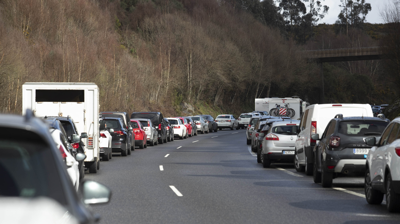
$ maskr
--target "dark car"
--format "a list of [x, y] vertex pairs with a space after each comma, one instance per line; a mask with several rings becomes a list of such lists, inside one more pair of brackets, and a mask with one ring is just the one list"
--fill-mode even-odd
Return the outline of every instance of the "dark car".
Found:
[[192, 137], [193, 135], [197, 136], [198, 132], [197, 130], [197, 126], [196, 124], [191, 117], [184, 117], [187, 121], [192, 127]]
[[[74, 122], [71, 117], [61, 117], [49, 116], [44, 118], [52, 118], [56, 119], [60, 121], [66, 133], [68, 140], [76, 151], [77, 153], [81, 153], [85, 154], [84, 146], [85, 146], [83, 141], [82, 140], [82, 139], [87, 137], [87, 133], [81, 133], [81, 141], [78, 143], [74, 143], [72, 142], [73, 138], [73, 135], [79, 135], [79, 133], [76, 127]], [[83, 179], [84, 177], [85, 172], [84, 167], [84, 163], [85, 162], [81, 161], [79, 163], [80, 179]], [[97, 172], [97, 168], [96, 166], [96, 170]], [[91, 171], [89, 168], [89, 172]]]
[[167, 140], [170, 141], [174, 141], [174, 129], [168, 119], [164, 118], [164, 120], [167, 126], [167, 133], [168, 131], [167, 136], [168, 136]]
[[130, 120], [128, 115], [126, 112], [112, 111], [108, 111], [106, 112], [100, 112], [100, 116], [105, 117], [117, 117], [121, 118], [124, 126], [122, 127], [127, 130], [128, 140], [128, 145], [132, 152], [135, 148], [135, 136], [132, 130], [129, 129], [130, 125]]
[[152, 122], [155, 127], [158, 131], [158, 141], [160, 144], [167, 143], [168, 134], [167, 129], [167, 124], [161, 112], [133, 112], [131, 115], [131, 119], [140, 118], [152, 119], [151, 120]]
[[62, 159], [61, 153], [54, 143], [49, 131], [48, 127], [42, 120], [35, 118], [31, 110], [27, 110], [25, 116], [0, 114], [0, 177], [2, 181], [0, 185], [0, 195], [3, 197], [13, 197], [34, 198], [45, 197], [53, 199], [64, 207], [67, 214], [74, 216], [82, 224], [95, 223], [99, 221], [99, 216], [94, 214], [92, 210], [86, 205], [90, 204], [101, 204], [109, 202], [111, 195], [111, 191], [106, 187], [96, 182], [87, 180], [82, 181], [79, 188], [80, 193], [77, 192], [73, 186]]
[[322, 187], [331, 187], [333, 178], [344, 176], [364, 176], [366, 168], [366, 160], [368, 152], [371, 147], [364, 142], [367, 137], [379, 137], [389, 122], [386, 118], [385, 120], [379, 118], [371, 117], [345, 117], [341, 114], [338, 114], [330, 121], [321, 137], [317, 133], [311, 136], [313, 140], [319, 140], [319, 143], [315, 146], [313, 151], [314, 157], [314, 183], [322, 183]]
[[131, 154], [131, 148], [129, 144], [128, 143], [128, 131], [132, 132], [132, 128], [130, 125], [128, 129], [124, 128], [123, 122], [121, 118], [115, 117], [103, 117], [103, 121], [106, 126], [109, 130], [113, 129], [110, 133], [112, 137], [112, 152], [121, 152], [121, 156], [126, 156]]
[[195, 115], [197, 116], [201, 116], [205, 119], [209, 126], [209, 131], [212, 132], [212, 131], [217, 132], [218, 130], [218, 125], [214, 120], [214, 118], [210, 115]]
[[372, 108], [373, 114], [375, 117], [382, 112], [381, 110], [381, 106], [379, 105], [374, 105], [370, 108]]

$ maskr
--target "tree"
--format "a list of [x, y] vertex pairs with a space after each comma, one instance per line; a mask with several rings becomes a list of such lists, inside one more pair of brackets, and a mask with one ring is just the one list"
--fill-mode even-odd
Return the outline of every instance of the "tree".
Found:
[[[309, 8], [310, 8], [308, 13], [309, 17], [311, 17], [313, 25], [316, 25], [319, 20], [324, 18], [324, 17], [328, 12], [329, 8], [330, 7], [326, 5], [322, 5], [322, 2], [318, 0], [308, 0], [306, 1], [309, 1]], [[321, 0], [323, 1], [325, 0]]]
[[346, 27], [346, 33], [348, 36], [348, 29], [349, 25], [355, 27], [359, 27], [365, 22], [366, 16], [371, 10], [371, 5], [364, 0], [341, 0], [342, 4], [340, 6], [342, 9], [339, 15], [338, 14], [338, 19], [335, 23], [342, 27], [345, 25]]
[[303, 15], [306, 14], [306, 7], [304, 3], [300, 0], [281, 0], [279, 6], [282, 11], [282, 15], [286, 22], [286, 24], [291, 26], [300, 24]]

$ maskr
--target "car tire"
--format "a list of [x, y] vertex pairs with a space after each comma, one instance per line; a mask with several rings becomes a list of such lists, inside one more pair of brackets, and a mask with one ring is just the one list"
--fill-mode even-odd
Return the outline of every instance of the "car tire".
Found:
[[392, 180], [391, 175], [389, 172], [386, 176], [386, 185], [385, 183], [386, 189], [386, 207], [389, 212], [399, 212], [400, 210], [400, 194], [397, 194], [396, 195], [395, 190], [392, 185]]
[[214, 132], [217, 132], [218, 130], [217, 126], [214, 130]]
[[236, 130], [239, 130], [241, 128], [238, 126], [237, 125]]
[[139, 143], [139, 148], [142, 149], [144, 149], [144, 141], [141, 141], [140, 145]]
[[131, 155], [131, 150], [132, 152], [131, 147], [132, 149], [131, 145], [129, 145], [127, 154], [130, 155]]
[[159, 140], [158, 141], [159, 144], [163, 144], [163, 139], [161, 139]]
[[250, 140], [248, 139], [247, 138], [247, 143], [245, 144], [250, 145], [251, 143], [251, 138]]
[[333, 177], [333, 173], [327, 172], [323, 169], [322, 168], [321, 177], [321, 183], [323, 188], [330, 188], [332, 185]]
[[97, 166], [98, 161], [93, 161], [95, 162], [91, 162], [89, 166], [89, 173], [97, 173], [97, 169], [98, 171]]
[[364, 182], [365, 197], [367, 201], [369, 204], [378, 205], [382, 203], [384, 196], [385, 195], [381, 192], [377, 190], [372, 188], [372, 182], [370, 176], [370, 172], [368, 168], [365, 173], [365, 184]]
[[294, 165], [297, 172], [304, 172], [305, 167], [300, 164], [298, 160], [297, 153], [295, 153], [294, 160]]
[[317, 167], [316, 160], [317, 162], [316, 158], [314, 158], [313, 173], [313, 179], [314, 183], [319, 184], [317, 183], [321, 183], [321, 174], [322, 173], [318, 172]]
[[127, 149], [126, 148], [124, 149], [121, 148], [121, 156], [127, 156]]
[[235, 129], [232, 127], [234, 126], [230, 127], [231, 130]]
[[308, 163], [308, 160], [306, 155], [305, 157], [305, 161], [306, 159], [305, 164], [305, 169], [304, 167], [305, 171], [305, 173], [308, 177], [309, 176], [313, 175], [313, 165], [315, 164], [311, 163]]
[[221, 131], [223, 129], [221, 128], [217, 128]]
[[261, 163], [261, 153], [262, 149], [258, 149], [257, 152], [257, 163]]
[[262, 156], [262, 162], [263, 168], [269, 168], [271, 164], [271, 160], [267, 158], [267, 155], [265, 154], [260, 155]]
[[150, 146], [154, 146], [155, 144], [154, 140], [153, 142], [152, 140], [150, 143]]
[[109, 154], [109, 159], [111, 160], [113, 158], [112, 155], [112, 148], [111, 151]]
[[109, 154], [108, 153], [104, 153], [102, 156], [102, 160], [105, 161], [109, 161]]
[[97, 161], [97, 170], [101, 169], [100, 168], [100, 161]]
[[164, 140], [164, 143], [167, 143], [167, 136]]

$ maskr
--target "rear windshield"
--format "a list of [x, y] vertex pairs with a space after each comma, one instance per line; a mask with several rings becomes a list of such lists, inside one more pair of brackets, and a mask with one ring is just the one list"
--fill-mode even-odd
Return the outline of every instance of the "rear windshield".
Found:
[[103, 120], [105, 123], [107, 128], [116, 130], [121, 129], [121, 126], [119, 121], [117, 120]]
[[339, 133], [347, 135], [356, 136], [377, 135], [381, 135], [381, 134], [386, 127], [388, 123], [383, 121], [370, 121], [367, 120], [363, 121], [344, 121], [340, 122], [339, 127]]
[[220, 115], [222, 116], [217, 116], [217, 118], [221, 118], [228, 119], [231, 117], [227, 115]]
[[131, 123], [131, 127], [134, 128], [132, 129], [139, 128], [139, 126], [137, 122], [136, 121], [132, 121]]
[[240, 118], [252, 118], [252, 115], [251, 115], [245, 114], [247, 115], [240, 115]]
[[148, 127], [149, 126], [149, 122], [145, 121], [140, 121], [141, 125], [144, 127]]
[[139, 118], [150, 119], [152, 121], [153, 125], [158, 126], [160, 123], [161, 118], [162, 120], [162, 115], [160, 120], [159, 121], [159, 117], [157, 113], [133, 113], [131, 116], [131, 118]]
[[252, 119], [250, 124], [253, 125], [256, 123], [258, 123], [256, 122], [260, 119]]
[[74, 130], [71, 123], [67, 121], [59, 121], [62, 123], [63, 127], [65, 130], [68, 136], [68, 137], [72, 137], [73, 134], [75, 134]]
[[192, 117], [191, 116], [192, 120], [196, 121], [200, 121], [200, 118], [198, 117]]
[[213, 121], [213, 119], [210, 115], [206, 115], [202, 117], [209, 121]]
[[168, 121], [172, 124], [178, 124], [178, 121], [176, 120], [169, 119]]
[[285, 135], [296, 135], [297, 133], [297, 126], [295, 125], [283, 125], [285, 126], [281, 125], [283, 126], [276, 126], [272, 128], [272, 133], [280, 134]]

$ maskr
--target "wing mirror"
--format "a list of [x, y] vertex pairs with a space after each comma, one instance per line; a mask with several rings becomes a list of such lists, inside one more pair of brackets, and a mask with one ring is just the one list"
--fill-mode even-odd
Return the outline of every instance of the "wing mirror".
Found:
[[368, 146], [375, 146], [376, 144], [376, 138], [374, 137], [367, 137], [369, 138], [365, 138], [364, 141]]
[[89, 180], [84, 180], [79, 189], [83, 198], [84, 203], [87, 204], [105, 204], [109, 202], [111, 198], [111, 190], [107, 187], [97, 182]]
[[86, 132], [82, 132], [81, 134], [81, 138], [87, 138], [88, 136]]
[[75, 157], [75, 159], [79, 162], [84, 161], [86, 159], [86, 155], [82, 153], [77, 153]]
[[321, 140], [319, 138], [319, 134], [312, 134], [311, 139], [314, 140]]
[[77, 134], [73, 134], [72, 137], [72, 143], [79, 143], [81, 139], [81, 137]]

